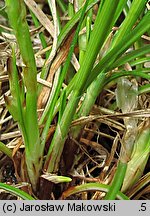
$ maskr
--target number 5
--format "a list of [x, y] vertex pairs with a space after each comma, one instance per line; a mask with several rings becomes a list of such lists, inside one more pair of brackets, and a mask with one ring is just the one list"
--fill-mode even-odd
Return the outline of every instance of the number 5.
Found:
[[146, 203], [142, 203], [141, 206], [141, 211], [146, 211]]

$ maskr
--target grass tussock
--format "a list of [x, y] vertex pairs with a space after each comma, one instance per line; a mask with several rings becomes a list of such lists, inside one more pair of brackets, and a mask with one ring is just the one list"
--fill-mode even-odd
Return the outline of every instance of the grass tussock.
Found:
[[149, 199], [150, 165], [149, 161], [150, 145], [150, 98], [149, 94], [150, 90], [150, 8], [147, 0], [120, 0], [108, 1], [98, 0], [76, 1], [77, 4], [73, 4], [69, 1], [52, 1], [0, 0], [0, 142], [0, 199], [70, 199], [93, 200], [104, 199], [110, 200], [117, 199]]

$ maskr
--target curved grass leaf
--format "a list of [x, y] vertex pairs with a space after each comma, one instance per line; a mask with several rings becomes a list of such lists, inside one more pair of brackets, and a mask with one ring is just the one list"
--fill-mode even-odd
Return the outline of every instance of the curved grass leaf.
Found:
[[10, 185], [8, 185], [4, 183], [0, 183], [0, 189], [2, 189], [10, 193], [23, 199], [24, 200], [36, 200], [34, 198], [25, 192], [21, 190]]
[[134, 50], [122, 56], [113, 63], [109, 69], [110, 70], [111, 70], [122, 65], [135, 59], [139, 57], [144, 56], [149, 53], [150, 53], [150, 45], [147, 44], [147, 45], [140, 48], [136, 50]]
[[88, 79], [87, 81], [84, 89], [86, 89], [95, 78], [103, 71], [107, 72], [111, 66], [123, 53], [124, 52], [143, 34], [149, 29], [150, 15], [150, 11], [148, 11], [146, 15], [142, 18], [141, 22], [128, 34], [109, 52], [106, 55], [95, 67], [92, 71], [91, 75]]
[[[65, 199], [71, 195], [78, 193], [92, 191], [107, 192], [109, 191], [110, 187], [110, 186], [104, 184], [96, 183], [87, 183], [85, 184], [69, 188], [67, 191], [63, 192], [62, 197], [60, 198]], [[120, 192], [118, 192], [117, 197], [118, 199], [123, 200], [129, 200], [129, 198], [122, 193]]]
[[115, 72], [112, 74], [110, 76], [108, 71], [107, 78], [106, 80], [105, 78], [104, 85], [106, 85], [112, 81], [115, 80], [120, 77], [125, 76], [140, 77], [144, 78], [145, 79], [150, 80], [150, 75], [148, 74], [149, 70], [150, 69], [146, 70], [148, 69], [140, 69], [142, 70], [138, 69], [140, 70], [126, 71], [121, 71]]
[[144, 85], [139, 88], [139, 94], [148, 93], [150, 92], [150, 84], [146, 84]]

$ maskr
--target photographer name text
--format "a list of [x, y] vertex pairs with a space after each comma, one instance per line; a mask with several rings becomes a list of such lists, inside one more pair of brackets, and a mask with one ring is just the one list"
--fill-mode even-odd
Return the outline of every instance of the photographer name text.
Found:
[[19, 211], [24, 212], [40, 211], [53, 212], [61, 212], [67, 209], [68, 212], [75, 212], [77, 211], [84, 212], [88, 211], [87, 212], [91, 211], [98, 212], [114, 212], [116, 211], [116, 207], [115, 203], [101, 204], [88, 204], [80, 203], [82, 204], [71, 203], [67, 203], [67, 205], [56, 205], [58, 204], [53, 205], [48, 203], [39, 205], [40, 204], [33, 205], [32, 203], [31, 205], [22, 203], [22, 205], [19, 209]]

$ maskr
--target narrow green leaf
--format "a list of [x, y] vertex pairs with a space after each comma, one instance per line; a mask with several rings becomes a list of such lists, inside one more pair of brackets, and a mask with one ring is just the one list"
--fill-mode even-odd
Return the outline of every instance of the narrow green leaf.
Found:
[[113, 179], [113, 181], [110, 187], [110, 189], [106, 195], [105, 198], [105, 200], [112, 200], [116, 199], [116, 197], [119, 190], [120, 192], [120, 189], [122, 185], [122, 183], [124, 179], [127, 167], [127, 164], [125, 163], [123, 163], [119, 161], [115, 175]]
[[7, 191], [12, 194], [17, 196], [23, 199], [24, 200], [36, 200], [34, 198], [25, 192], [21, 190], [10, 185], [8, 185], [4, 183], [0, 183], [0, 188]]
[[59, 111], [58, 124], [59, 124], [61, 119], [66, 106], [67, 99], [66, 95], [66, 91], [64, 90], [61, 95], [60, 98], [60, 106]]
[[[62, 197], [62, 199], [65, 199], [71, 195], [78, 193], [86, 192], [91, 191], [107, 192], [110, 190], [110, 186], [108, 185], [106, 185], [98, 183], [88, 183], [84, 184], [70, 188], [67, 191], [63, 192]], [[129, 200], [129, 198], [122, 193], [120, 192], [117, 193], [117, 198], [121, 200]]]
[[[147, 72], [150, 70], [145, 70], [144, 69], [140, 70], [126, 71], [119, 71], [115, 72], [110, 75], [108, 71], [106, 78], [107, 76], [107, 79], [105, 79], [104, 84], [104, 86], [111, 82], [111, 81], [116, 80], [117, 80], [117, 78], [124, 76], [140, 77], [141, 77], [148, 80], [150, 79], [150, 76]], [[140, 88], [141, 90], [142, 85]]]
[[93, 80], [97, 77], [99, 73], [103, 71], [107, 72], [111, 66], [123, 53], [124, 52], [143, 34], [149, 29], [150, 15], [150, 11], [148, 11], [146, 15], [142, 18], [141, 22], [129, 33], [109, 52], [106, 55], [95, 67], [92, 71], [91, 75], [88, 79], [86, 83], [85, 88], [87, 88]]
[[[98, 53], [106, 39], [114, 23], [112, 23], [112, 14], [115, 12], [116, 8], [117, 5], [119, 1], [118, 0], [111, 2], [106, 0], [103, 5], [102, 10], [99, 10], [94, 24], [94, 28], [91, 34], [91, 37], [89, 42], [88, 45], [83, 63], [82, 64], [79, 71], [78, 71], [75, 84], [74, 84], [80, 93], [81, 95], [82, 89], [85, 89], [85, 85], [87, 78], [88, 76], [89, 78], [89, 72], [91, 71], [95, 61]], [[105, 29], [105, 31], [100, 30], [102, 29]], [[107, 20], [106, 17], [106, 13], [107, 15]], [[96, 41], [97, 43], [94, 42]], [[78, 84], [81, 83], [80, 85]]]
[[[49, 150], [47, 155], [46, 162], [46, 168], [48, 167], [47, 172], [51, 172], [58, 169], [57, 168], [63, 148], [66, 137], [72, 120], [75, 113], [78, 102], [82, 93], [82, 91], [86, 82], [87, 78], [91, 72], [91, 70], [96, 59], [97, 55], [105, 40], [108, 35], [111, 28], [113, 24], [112, 25], [111, 19], [111, 15], [116, 9], [119, 0], [117, 0], [113, 1], [113, 5], [109, 0], [106, 0], [103, 7], [101, 11], [99, 11], [95, 21], [93, 32], [92, 31], [91, 36], [85, 56], [85, 58], [77, 74], [74, 85], [74, 89], [71, 95], [70, 101], [68, 103], [66, 107], [60, 123], [57, 127]], [[101, 29], [105, 29], [105, 31], [101, 31]], [[106, 14], [108, 14], [107, 19], [106, 18]], [[94, 42], [97, 41], [97, 43]], [[50, 162], [49, 160], [50, 157]]]
[[[42, 157], [44, 149], [40, 145], [39, 133], [37, 113], [37, 72], [34, 55], [32, 44], [30, 36], [29, 29], [26, 19], [26, 8], [25, 4], [23, 0], [6, 0], [7, 12], [10, 24], [14, 31], [20, 50], [23, 62], [25, 66], [23, 68], [24, 82], [26, 89], [26, 106], [25, 113], [22, 112], [22, 122], [20, 123], [21, 129], [23, 133], [25, 144], [26, 152], [25, 150], [26, 156], [26, 161], [28, 173], [31, 182], [34, 190], [36, 190], [36, 188], [42, 165]], [[20, 102], [20, 108], [22, 105]], [[21, 111], [21, 108], [18, 110]], [[19, 93], [20, 92], [16, 89]], [[19, 102], [19, 96], [18, 99]]]
[[111, 49], [112, 48], [122, 40], [122, 38], [132, 30], [133, 26], [139, 17], [141, 13], [144, 9], [145, 5], [147, 1], [148, 0], [133, 0], [133, 1], [130, 8], [129, 12], [126, 18], [122, 24], [121, 27], [117, 33], [115, 38], [112, 44], [112, 45]]
[[[82, 11], [79, 23], [76, 30], [73, 40], [72, 40], [70, 48], [67, 59], [65, 63], [59, 78], [59, 81], [55, 90], [55, 94], [53, 94], [53, 97], [51, 101], [51, 104], [49, 104], [49, 113], [48, 118], [43, 131], [42, 134], [42, 146], [44, 146], [46, 139], [47, 134], [49, 129], [49, 127], [51, 123], [53, 115], [53, 113], [58, 97], [60, 93], [61, 88], [67, 72], [69, 68], [70, 63], [74, 49], [75, 46], [77, 42], [78, 36], [82, 23], [83, 22], [85, 13], [89, 0], [85, 2], [85, 4], [82, 9]], [[55, 144], [56, 143], [54, 143], [50, 145], [49, 154], [48, 152], [47, 158], [52, 150]], [[44, 118], [41, 119], [44, 120]], [[40, 122], [41, 124], [41, 121]]]
[[7, 155], [8, 157], [12, 159], [12, 153], [11, 149], [9, 149], [6, 145], [1, 142], [0, 143], [0, 151], [1, 151]]
[[[82, 7], [72, 18], [72, 19], [68, 21], [68, 22], [64, 27], [58, 37], [58, 41], [57, 48], [59, 48], [61, 44], [68, 34], [72, 28], [76, 25], [79, 20], [81, 16], [82, 11]], [[90, 10], [95, 4], [99, 2], [99, 0], [90, 0], [86, 9], [86, 12]]]
[[127, 62], [129, 62], [137, 58], [145, 55], [149, 53], [150, 53], [150, 44], [149, 46], [148, 44], [136, 50], [134, 50], [122, 56], [113, 63], [112, 66], [108, 69], [111, 70], [112, 70], [112, 69], [120, 66], [126, 63]]
[[150, 91], [150, 84], [146, 84], [140, 87], [139, 88], [139, 94], [149, 93]]

